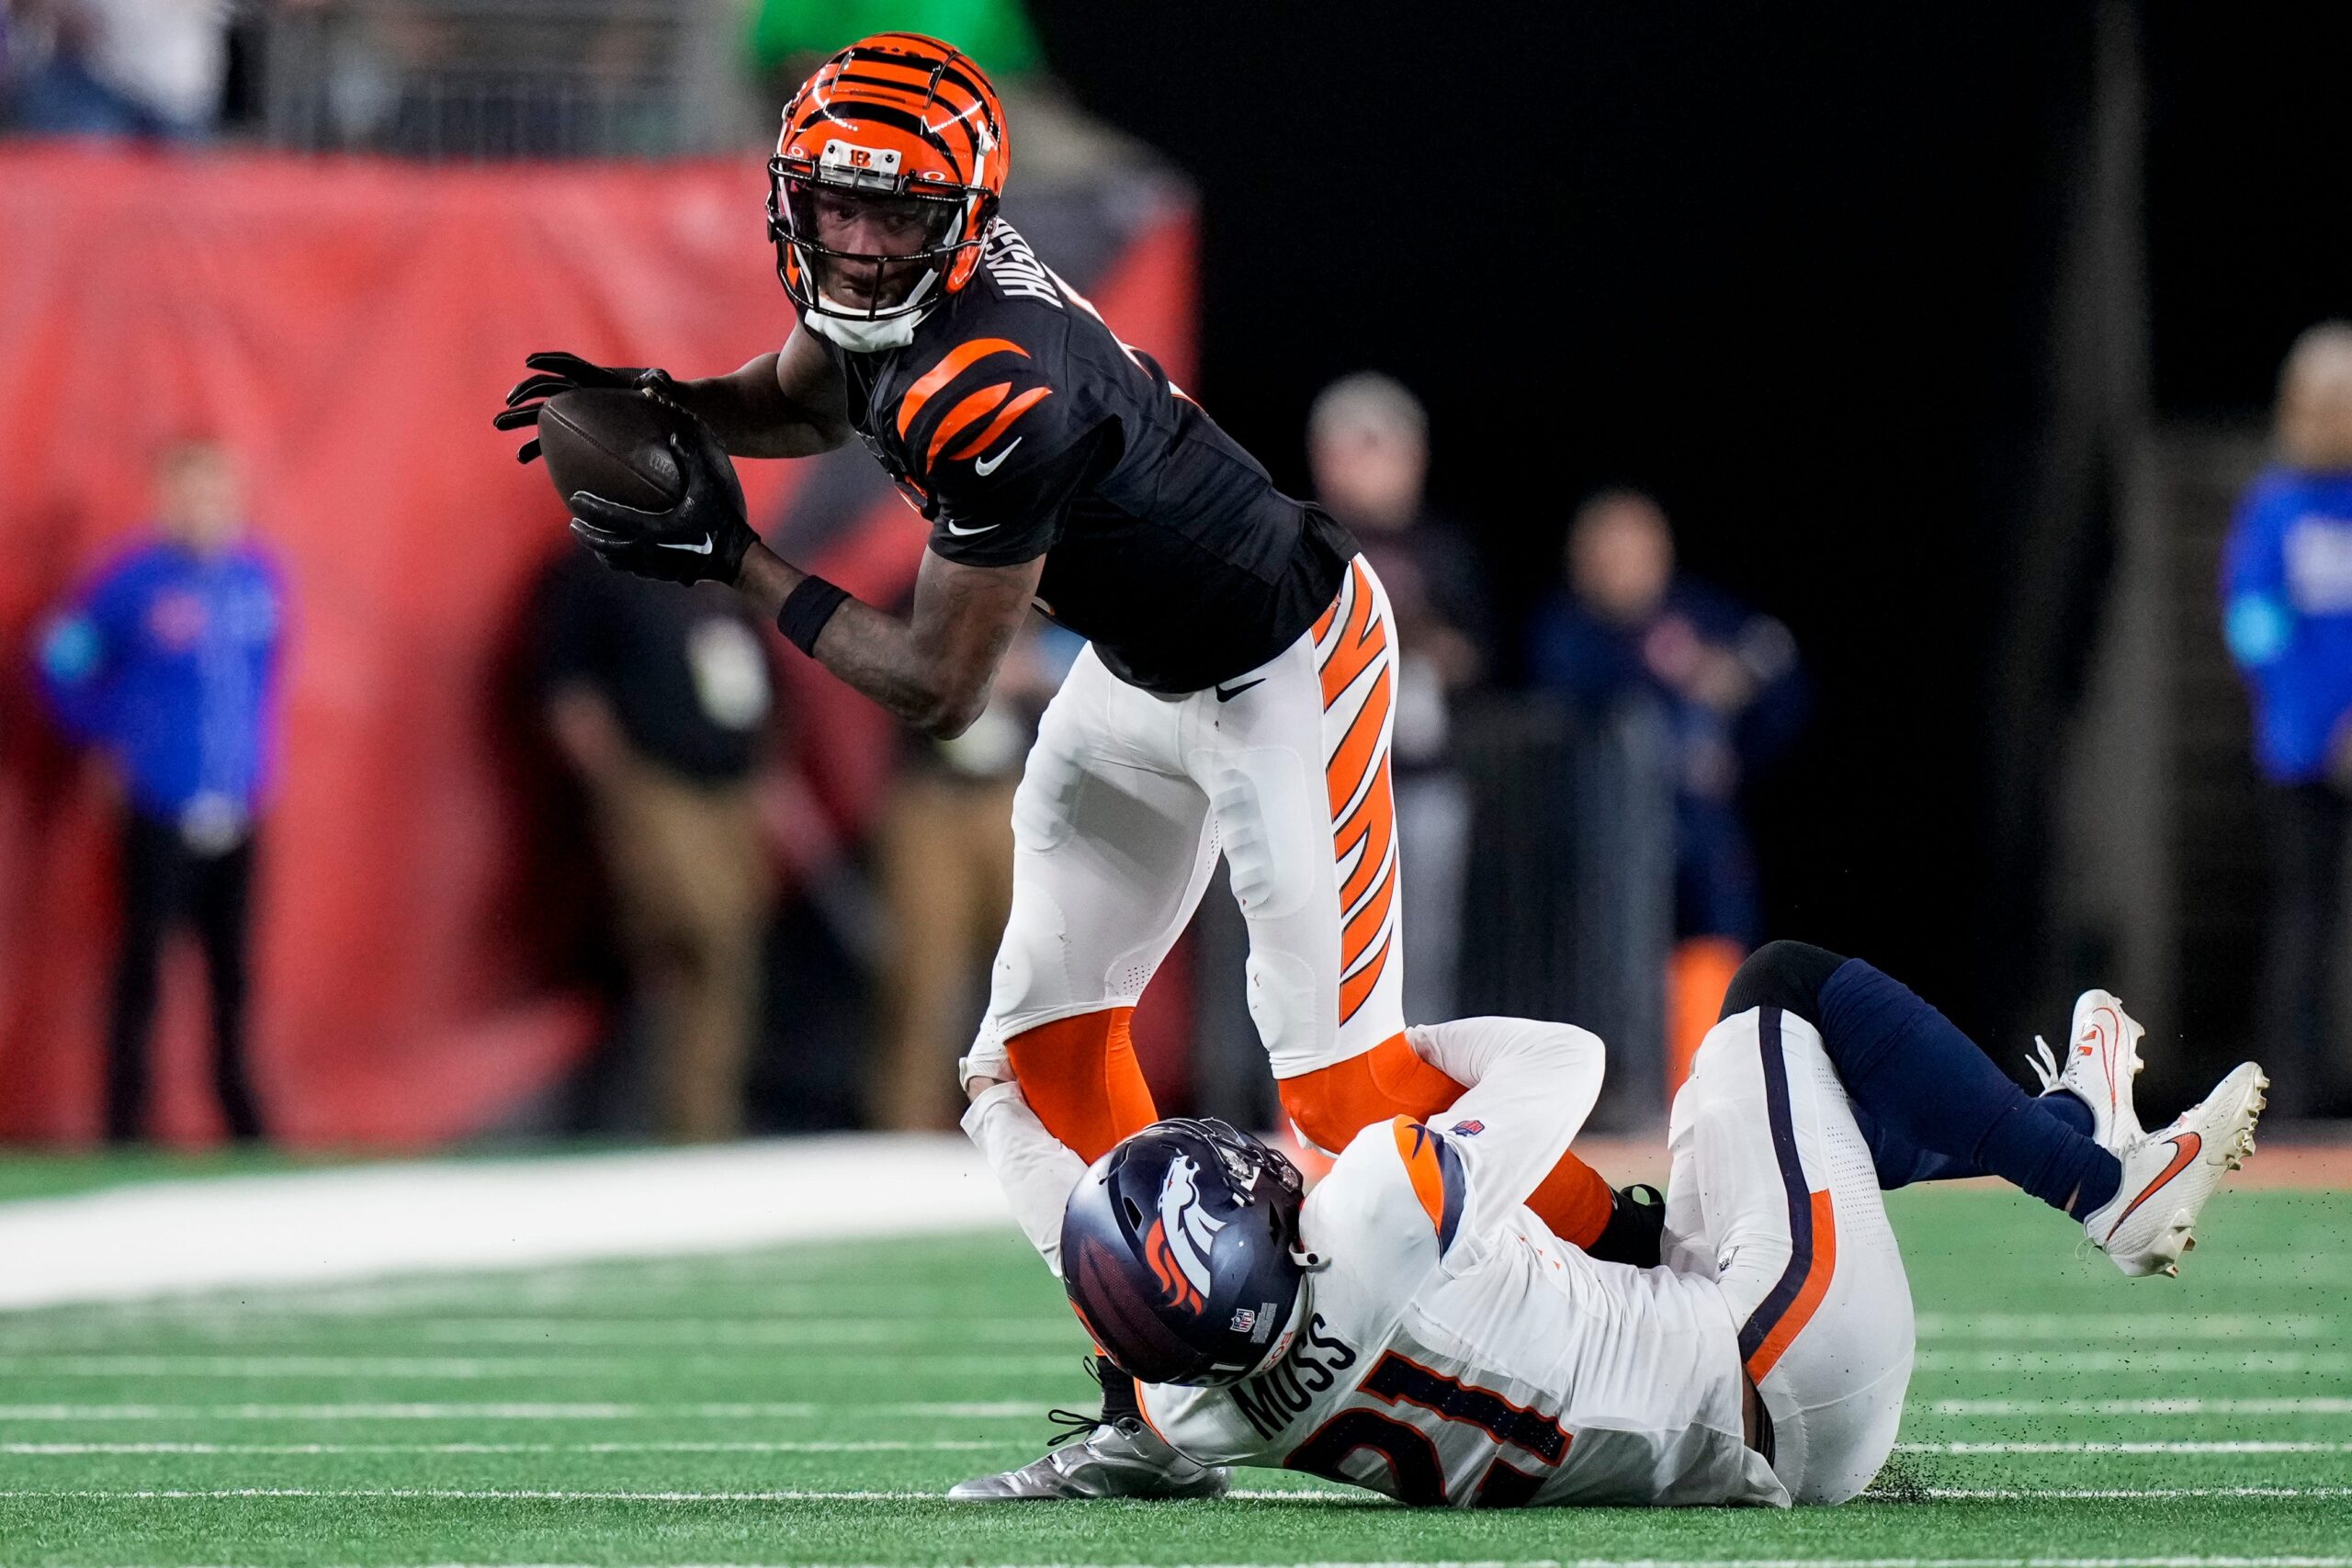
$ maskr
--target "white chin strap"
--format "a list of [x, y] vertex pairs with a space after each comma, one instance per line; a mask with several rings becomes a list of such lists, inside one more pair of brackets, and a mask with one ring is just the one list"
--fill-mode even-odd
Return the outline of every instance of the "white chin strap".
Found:
[[[928, 309], [910, 311], [888, 319], [874, 320], [831, 314], [815, 309], [803, 313], [802, 322], [811, 331], [853, 353], [876, 353], [907, 346], [926, 312]], [[820, 302], [832, 307], [833, 302], [820, 295]]]

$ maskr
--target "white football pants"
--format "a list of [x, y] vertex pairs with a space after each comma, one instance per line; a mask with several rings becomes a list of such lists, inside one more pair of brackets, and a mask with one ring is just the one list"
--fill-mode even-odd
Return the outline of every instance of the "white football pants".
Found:
[[1672, 1108], [1664, 1263], [1719, 1281], [1741, 1331], [1740, 1351], [1774, 1425], [1774, 1469], [1796, 1503], [1835, 1504], [1858, 1495], [1880, 1471], [1894, 1442], [1914, 1358], [1914, 1320], [1909, 1287], [1871, 1157], [1843, 1087], [1813, 1024], [1776, 1008], [1758, 1008], [1724, 1020], [1707, 1034]]
[[967, 1072], [1005, 1062], [1003, 1041], [1055, 1020], [1134, 1004], [1192, 916], [1220, 851], [1248, 928], [1247, 1000], [1278, 1079], [1351, 1059], [1403, 1030], [1395, 812], [1388, 759], [1395, 689], [1393, 618], [1377, 576], [1358, 558], [1324, 617], [1274, 660], [1211, 689], [1171, 699], [1119, 682], [1089, 648], [1045, 713], [1014, 802], [1015, 865], [1011, 915], [993, 970], [990, 1006]]

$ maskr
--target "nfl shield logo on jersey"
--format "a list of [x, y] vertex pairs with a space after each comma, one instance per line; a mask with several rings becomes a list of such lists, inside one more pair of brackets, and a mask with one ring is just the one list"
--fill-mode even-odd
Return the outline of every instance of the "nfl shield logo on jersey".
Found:
[[1449, 1129], [1452, 1134], [1465, 1136], [1476, 1135], [1485, 1130], [1483, 1122], [1476, 1119], [1459, 1121]]

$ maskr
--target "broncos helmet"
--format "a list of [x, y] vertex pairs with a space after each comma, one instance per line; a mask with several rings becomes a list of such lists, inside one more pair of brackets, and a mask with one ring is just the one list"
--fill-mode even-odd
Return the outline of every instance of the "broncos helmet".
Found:
[[1306, 1267], [1297, 1252], [1304, 1183], [1297, 1169], [1281, 1154], [1218, 1120], [1173, 1119], [1158, 1122], [1125, 1139], [1089, 1168], [1067, 1204], [1060, 1240], [1065, 1289], [1081, 1320], [1112, 1362], [1145, 1382], [1213, 1387], [1237, 1382], [1268, 1359], [1291, 1318]]

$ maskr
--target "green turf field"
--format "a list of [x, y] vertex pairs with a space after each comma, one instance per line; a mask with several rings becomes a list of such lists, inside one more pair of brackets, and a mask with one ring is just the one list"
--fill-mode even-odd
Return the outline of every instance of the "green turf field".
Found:
[[1045, 1437], [1044, 1407], [1081, 1399], [1080, 1337], [1035, 1259], [1012, 1235], [438, 1278], [0, 1316], [0, 1564], [453, 1563], [1257, 1563], [1492, 1560], [1800, 1562], [2075, 1562], [2199, 1568], [2352, 1568], [2352, 1193], [2225, 1192], [2209, 1213], [2185, 1280], [2125, 1281], [2043, 1209], [2003, 1192], [1943, 1190], [1895, 1198], [1922, 1329], [1904, 1446], [1871, 1498], [1838, 1510], [1418, 1514], [1282, 1472], [1244, 1472], [1241, 1497], [1216, 1504], [956, 1507], [931, 1499], [954, 1479], [1027, 1459]]

